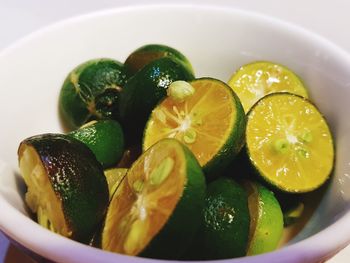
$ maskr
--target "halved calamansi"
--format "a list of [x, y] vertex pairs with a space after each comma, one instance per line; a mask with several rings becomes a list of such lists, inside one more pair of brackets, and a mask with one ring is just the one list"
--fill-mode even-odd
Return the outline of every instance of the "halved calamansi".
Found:
[[236, 92], [241, 101], [245, 111], [246, 112], [261, 98], [268, 94], [279, 92], [288, 92], [308, 98], [308, 94], [307, 90], [302, 82], [296, 74], [286, 67], [279, 64], [267, 61], [259, 61], [257, 62], [249, 63], [239, 68], [232, 76], [228, 83], [231, 88]]
[[[194, 154], [203, 168], [206, 174], [210, 176], [214, 174], [218, 175], [233, 159], [239, 151], [244, 143], [245, 117], [244, 111], [238, 98], [231, 89], [224, 83], [218, 80], [210, 78], [197, 79], [189, 83], [193, 88], [193, 90], [187, 88], [188, 84], [176, 87], [181, 92], [172, 91], [172, 87], [169, 87], [170, 91], [170, 95], [166, 98], [154, 109], [145, 129], [143, 143], [143, 149], [146, 150], [156, 142], [164, 138], [174, 138], [184, 143]], [[184, 97], [182, 93], [189, 94]]]
[[334, 162], [334, 149], [332, 136], [329, 128], [327, 122], [315, 106], [308, 100], [299, 96], [287, 93], [275, 93], [267, 96], [258, 101], [248, 113], [246, 136], [246, 147], [249, 158], [252, 164], [263, 179], [275, 187], [286, 192], [298, 193], [307, 192], [315, 189], [322, 185], [329, 177], [333, 168]]
[[205, 182], [200, 166], [190, 151], [178, 141], [173, 139], [165, 139], [160, 141], [145, 152], [132, 166], [112, 197], [105, 221], [102, 236], [102, 249], [130, 255], [139, 255], [147, 257], [166, 258], [178, 258], [189, 243], [196, 232], [204, 204]]
[[95, 230], [98, 223], [102, 220], [108, 204], [108, 186], [103, 172], [102, 167], [88, 147], [79, 141], [68, 136], [56, 134], [46, 134], [28, 138], [21, 143], [18, 151], [20, 171], [28, 188], [26, 195], [26, 202], [33, 213], [36, 213], [38, 221], [41, 225], [55, 232], [67, 237], [80, 241], [87, 242]]

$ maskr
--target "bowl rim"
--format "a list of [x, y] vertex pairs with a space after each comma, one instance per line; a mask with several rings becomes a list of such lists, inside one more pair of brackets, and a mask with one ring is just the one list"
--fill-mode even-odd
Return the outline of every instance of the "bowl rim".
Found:
[[[21, 213], [5, 200], [0, 193], [0, 211], [7, 211], [0, 216], [0, 230], [11, 239], [15, 240], [22, 246], [30, 250], [51, 260], [57, 261], [82, 262], [71, 252], [76, 251], [86, 259], [97, 261], [112, 262], [118, 259], [129, 262], [170, 262], [167, 261], [134, 257], [118, 254], [91, 247], [64, 237], [59, 235], [52, 235], [52, 232], [40, 226], [28, 217]], [[304, 36], [328, 50], [350, 66], [350, 54], [343, 49], [324, 37], [317, 34], [302, 27], [283, 20], [253, 11], [249, 11], [223, 4], [217, 3], [213, 4], [187, 3], [167, 3], [159, 3], [139, 4], [127, 6], [120, 6], [88, 13], [65, 19], [46, 26], [35, 31], [21, 38], [9, 46], [0, 51], [0, 59], [14, 51], [29, 42], [44, 35], [48, 32], [61, 28], [67, 25], [79, 23], [92, 19], [108, 15], [114, 15], [120, 12], [132, 12], [136, 10], [151, 10], [164, 7], [179, 8], [214, 9], [219, 12], [226, 12], [231, 13], [270, 24], [277, 28], [285, 28], [298, 35]], [[255, 263], [264, 261], [279, 262], [282, 257], [284, 262], [309, 262], [317, 255], [318, 259], [328, 259], [350, 243], [350, 203], [345, 213], [338, 217], [333, 224], [311, 236], [295, 243], [286, 246], [272, 252], [260, 255], [233, 259], [206, 261], [209, 262], [238, 262]], [[22, 233], [25, 228], [34, 230], [36, 239], [33, 239], [29, 236], [23, 236]], [[42, 247], [42, 240], [47, 244], [55, 244], [55, 246], [49, 247]], [[53, 251], [54, 247], [66, 248], [65, 250]], [[338, 238], [328, 243], [329, 237]]]

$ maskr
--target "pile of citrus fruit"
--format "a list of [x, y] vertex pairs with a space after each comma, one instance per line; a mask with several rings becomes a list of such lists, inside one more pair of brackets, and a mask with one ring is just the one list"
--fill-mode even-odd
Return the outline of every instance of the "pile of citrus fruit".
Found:
[[227, 83], [210, 77], [195, 78], [193, 69], [188, 59], [177, 50], [168, 46], [152, 44], [141, 47], [130, 54], [124, 63], [108, 58], [90, 60], [78, 66], [69, 73], [63, 84], [58, 100], [63, 122], [69, 130], [63, 134], [41, 134], [22, 140], [18, 150], [20, 171], [27, 186], [25, 201], [39, 224], [54, 232], [72, 239], [113, 252], [136, 256], [165, 259], [190, 260], [222, 259], [261, 254], [278, 248], [285, 228], [302, 217], [304, 211], [303, 196], [322, 187], [331, 175], [335, 158], [332, 135], [324, 117], [308, 98], [308, 93], [302, 81], [288, 68], [272, 62], [257, 62], [245, 65], [235, 72]]

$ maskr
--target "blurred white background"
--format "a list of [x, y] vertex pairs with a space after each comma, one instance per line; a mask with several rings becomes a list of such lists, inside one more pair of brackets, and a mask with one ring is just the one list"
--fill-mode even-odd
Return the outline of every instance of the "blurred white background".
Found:
[[[287, 0], [283, 1], [277, 0], [180, 0], [157, 0], [153, 1], [149, 0], [69, 0], [0, 0], [0, 51], [26, 35], [43, 27], [66, 18], [99, 10], [107, 9], [122, 6], [129, 6], [138, 4], [165, 3], [165, 2], [188, 3], [213, 4], [227, 6], [261, 13], [293, 23], [315, 32], [333, 42], [350, 53], [350, 1], [346, 0]], [[0, 233], [0, 263], [16, 262], [16, 258], [13, 254], [19, 253], [14, 249], [8, 249], [8, 240]], [[343, 263], [350, 262], [350, 246], [342, 251], [335, 257], [328, 262], [330, 263]]]

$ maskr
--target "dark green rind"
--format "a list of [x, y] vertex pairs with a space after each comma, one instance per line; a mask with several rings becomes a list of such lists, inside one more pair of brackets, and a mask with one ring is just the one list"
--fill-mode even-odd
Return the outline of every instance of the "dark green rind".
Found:
[[250, 220], [247, 195], [244, 189], [231, 178], [221, 177], [208, 184], [204, 211], [201, 225], [192, 245], [187, 251], [183, 259], [186, 260], [206, 260], [225, 259], [245, 256], [246, 254], [250, 224]]
[[[244, 145], [245, 158], [247, 159], [250, 164], [250, 170], [252, 174], [254, 174], [256, 180], [260, 182], [261, 184], [265, 185], [276, 193], [278, 192], [290, 194], [302, 194], [314, 191], [318, 189], [324, 185], [330, 180], [332, 175], [335, 168], [336, 154], [336, 150], [335, 145], [333, 140], [333, 149], [334, 154], [333, 159], [333, 165], [331, 170], [328, 175], [327, 179], [320, 185], [303, 191], [296, 191], [289, 189], [283, 189], [279, 187], [271, 180], [265, 175], [260, 170], [250, 156], [249, 150], [247, 144]], [[272, 93], [265, 96], [258, 100], [251, 108], [246, 114], [247, 118], [247, 126], [249, 119], [249, 114], [253, 111], [255, 107], [259, 102], [267, 97], [273, 96], [277, 96], [283, 94], [290, 95], [301, 99], [308, 102], [314, 106], [318, 110], [320, 114], [328, 125], [326, 118], [322, 114], [314, 103], [307, 98], [294, 94], [287, 92], [275, 92], [277, 93]], [[332, 140], [334, 137], [332, 132], [328, 126], [330, 134], [332, 135]], [[245, 134], [246, 136], [246, 131]]]
[[[89, 120], [106, 118], [117, 119], [118, 117], [118, 106], [119, 94], [127, 79], [127, 74], [124, 65], [118, 61], [106, 58], [100, 59], [93, 59], [79, 65], [74, 69], [70, 73], [65, 80], [61, 89], [59, 100], [59, 106], [63, 119], [70, 129], [76, 129]], [[78, 86], [77, 88], [71, 80], [72, 74], [76, 74], [78, 81]], [[95, 105], [95, 110], [92, 111], [88, 106], [89, 102]]]
[[122, 156], [124, 151], [124, 136], [122, 128], [118, 122], [113, 120], [100, 120], [95, 123], [90, 125], [71, 132], [68, 135], [73, 137], [86, 144], [95, 155], [98, 161], [102, 164], [103, 168], [108, 168], [118, 163]]
[[87, 121], [89, 116], [89, 112], [84, 101], [82, 100], [80, 96], [75, 90], [75, 88], [68, 76], [62, 87], [59, 97], [59, 110], [62, 117], [65, 125], [70, 129], [76, 129]]
[[181, 52], [169, 46], [157, 44], [150, 44], [142, 46], [134, 51], [129, 55], [124, 63], [130, 76], [136, 73], [146, 65], [155, 60], [164, 57], [169, 57], [181, 63], [186, 67], [188, 71], [194, 75], [194, 71], [190, 62]]
[[230, 128], [232, 132], [229, 136], [226, 142], [217, 153], [214, 158], [204, 165], [203, 170], [207, 177], [207, 179], [212, 180], [216, 178], [226, 170], [229, 165], [230, 165], [241, 150], [245, 142], [246, 116], [242, 105], [238, 97], [232, 89], [225, 83], [219, 80], [208, 78], [201, 78], [193, 81], [206, 79], [210, 79], [214, 81], [220, 82], [227, 87], [227, 89], [232, 93], [234, 105], [236, 106], [236, 121], [234, 122], [234, 126]]
[[156, 60], [148, 64], [127, 81], [120, 95], [119, 107], [119, 111], [123, 127], [129, 144], [136, 143], [140, 143], [145, 125], [153, 109], [166, 95], [166, 90], [173, 81], [180, 80], [190, 81], [195, 77], [182, 64], [168, 57], [164, 57]]
[[166, 143], [175, 144], [183, 153], [187, 162], [186, 172], [188, 175], [188, 179], [182, 196], [175, 209], [167, 222], [160, 231], [140, 255], [141, 256], [150, 258], [167, 259], [179, 259], [189, 245], [192, 241], [198, 229], [202, 216], [204, 205], [206, 184], [204, 175], [198, 162], [190, 150], [184, 145], [174, 139], [164, 139], [162, 143]]
[[102, 167], [88, 147], [79, 141], [68, 136], [57, 134], [44, 134], [31, 137], [23, 141], [22, 144], [31, 145], [37, 152], [46, 171], [54, 191], [62, 203], [63, 212], [67, 224], [73, 232], [72, 239], [83, 242], [88, 242], [96, 227], [103, 218], [108, 205], [109, 199], [108, 186], [103, 171]]

